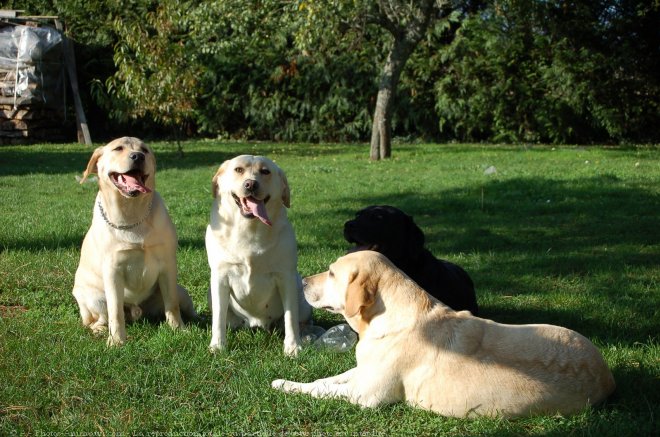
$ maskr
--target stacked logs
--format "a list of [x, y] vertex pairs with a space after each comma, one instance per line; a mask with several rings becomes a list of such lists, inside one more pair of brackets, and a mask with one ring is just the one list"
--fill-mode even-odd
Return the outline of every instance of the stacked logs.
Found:
[[[60, 109], [48, 108], [38, 104], [21, 106], [14, 109], [13, 103], [0, 103], [0, 140], [0, 144], [22, 144], [30, 142], [63, 141], [69, 140], [64, 133], [64, 125], [72, 123], [65, 121], [64, 110]], [[4, 100], [0, 98], [0, 102]]]
[[23, 143], [66, 140], [65, 125], [71, 130], [71, 123], [66, 122], [65, 70], [60, 32], [55, 29], [6, 23], [1, 23], [0, 28], [0, 144], [19, 144]]

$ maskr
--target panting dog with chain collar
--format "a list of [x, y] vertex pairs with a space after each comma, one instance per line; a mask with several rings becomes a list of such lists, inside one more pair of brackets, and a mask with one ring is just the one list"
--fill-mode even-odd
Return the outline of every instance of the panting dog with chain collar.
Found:
[[133, 321], [143, 316], [164, 317], [172, 328], [183, 327], [182, 314], [191, 318], [196, 316], [192, 301], [187, 291], [177, 283], [176, 251], [177, 243], [176, 231], [161, 197], [155, 190], [155, 159], [152, 150], [138, 138], [122, 137], [94, 150], [83, 176], [83, 182], [92, 172], [98, 175], [99, 190], [94, 204], [92, 224], [83, 241], [79, 266], [76, 272], [73, 293], [79, 306], [83, 324], [96, 333], [108, 331], [107, 345], [120, 345], [126, 341], [125, 321]]

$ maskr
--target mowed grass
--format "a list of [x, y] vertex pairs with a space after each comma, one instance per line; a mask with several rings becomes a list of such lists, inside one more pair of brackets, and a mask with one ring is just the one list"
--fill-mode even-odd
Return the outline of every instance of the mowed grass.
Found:
[[[202, 319], [177, 333], [165, 325], [140, 321], [129, 326], [126, 346], [112, 349], [81, 326], [77, 306], [71, 294], [82, 239], [90, 223], [96, 184], [77, 184], [92, 150], [76, 144], [0, 148], [0, 434], [87, 433], [108, 434], [173, 433], [192, 432], [316, 435], [326, 432], [336, 435], [654, 435], [660, 418], [660, 348], [658, 344], [660, 277], [660, 150], [656, 147], [605, 148], [454, 145], [395, 145], [393, 160], [369, 163], [367, 147], [355, 145], [262, 144], [203, 141], [183, 143], [183, 157], [172, 143], [153, 143], [158, 163], [157, 184], [177, 228], [179, 282], [189, 289]], [[606, 404], [571, 417], [540, 417], [516, 420], [488, 419], [466, 420], [446, 418], [401, 404], [366, 410], [339, 400], [319, 400], [303, 395], [286, 395], [269, 388], [274, 378], [308, 381], [345, 371], [356, 363], [354, 356], [307, 348], [296, 360], [282, 356], [282, 332], [230, 331], [228, 352], [214, 355], [208, 352], [210, 315], [206, 302], [209, 273], [204, 245], [204, 233], [211, 204], [210, 179], [221, 162], [241, 153], [262, 154], [274, 159], [286, 172], [293, 192], [289, 215], [298, 237], [300, 273], [306, 276], [323, 270], [350, 247], [342, 238], [342, 226], [358, 209], [371, 204], [392, 204], [410, 213], [425, 232], [428, 246], [435, 255], [462, 265], [474, 279], [483, 317], [506, 323], [548, 323], [566, 326], [584, 334], [600, 348], [617, 380], [617, 392]], [[315, 311], [317, 322], [326, 328], [342, 321], [339, 317]], [[491, 165], [497, 172], [484, 174]]]

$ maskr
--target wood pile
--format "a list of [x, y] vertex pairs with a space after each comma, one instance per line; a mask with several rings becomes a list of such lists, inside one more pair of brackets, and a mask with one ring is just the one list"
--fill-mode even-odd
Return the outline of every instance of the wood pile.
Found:
[[55, 28], [32, 22], [24, 24], [1, 21], [0, 26], [0, 144], [19, 144], [37, 142], [64, 141], [71, 139], [75, 131], [74, 122], [66, 120], [66, 70], [61, 32]]
[[[63, 109], [48, 108], [41, 105], [26, 105], [14, 108], [13, 103], [0, 103], [0, 144], [23, 144], [32, 142], [69, 141], [71, 135], [66, 135], [65, 125], [69, 127], [69, 131], [73, 132], [73, 123], [66, 120]], [[0, 99], [1, 102], [6, 99]]]

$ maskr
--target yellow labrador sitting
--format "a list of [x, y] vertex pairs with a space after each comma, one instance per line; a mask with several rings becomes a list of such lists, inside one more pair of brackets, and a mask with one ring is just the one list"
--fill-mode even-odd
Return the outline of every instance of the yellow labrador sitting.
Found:
[[83, 324], [98, 333], [109, 329], [108, 345], [119, 345], [126, 341], [125, 320], [133, 321], [145, 314], [151, 316], [164, 316], [171, 327], [182, 327], [181, 310], [188, 317], [196, 317], [192, 302], [186, 290], [177, 285], [176, 255], [177, 239], [175, 229], [162, 199], [155, 190], [155, 158], [149, 147], [137, 138], [123, 137], [95, 150], [88, 164], [81, 183], [92, 173], [98, 174], [99, 191], [94, 204], [92, 224], [83, 241], [79, 266], [76, 273], [73, 294], [79, 306]]
[[296, 355], [300, 348], [299, 322], [311, 318], [311, 308], [303, 298], [301, 279], [297, 272], [297, 250], [294, 232], [288, 219], [286, 210], [290, 205], [290, 191], [285, 174], [275, 163], [262, 156], [242, 155], [222, 163], [212, 180], [212, 189], [214, 200], [206, 233], [206, 248], [211, 271], [210, 304], [212, 311], [212, 336], [209, 348], [213, 351], [225, 349], [227, 325], [233, 328], [246, 326], [250, 327], [267, 328], [283, 318], [284, 326], [284, 352], [288, 355]]
[[605, 399], [615, 388], [613, 377], [598, 350], [588, 339], [570, 329], [549, 325], [506, 325], [472, 316], [468, 311], [455, 312], [426, 293], [382, 255], [371, 251], [353, 253], [338, 259], [327, 272], [306, 278], [305, 295], [312, 306], [342, 314], [360, 337], [356, 350], [357, 366], [343, 374], [309, 383], [301, 383], [282, 380], [273, 381], [272, 386], [286, 392], [302, 392], [317, 397], [338, 397], [367, 408], [403, 400], [412, 405], [453, 417], [497, 416], [512, 417], [538, 414], [573, 413]]

